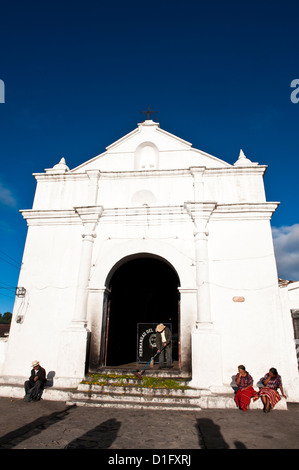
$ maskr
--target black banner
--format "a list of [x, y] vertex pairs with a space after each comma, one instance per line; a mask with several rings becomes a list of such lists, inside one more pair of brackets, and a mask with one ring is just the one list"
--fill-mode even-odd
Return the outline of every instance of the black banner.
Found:
[[[145, 363], [149, 362], [151, 358], [155, 355], [157, 351], [156, 342], [156, 329], [157, 323], [137, 323], [137, 362], [141, 363]], [[172, 325], [169, 323], [164, 323], [164, 325], [172, 329]], [[155, 363], [158, 362], [158, 355], [155, 360]]]

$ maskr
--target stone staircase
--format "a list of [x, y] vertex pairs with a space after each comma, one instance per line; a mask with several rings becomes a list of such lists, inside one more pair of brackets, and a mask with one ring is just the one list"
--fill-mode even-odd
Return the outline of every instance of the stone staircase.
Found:
[[[208, 409], [236, 409], [233, 391], [228, 388], [227, 392], [220, 393], [205, 389], [194, 389], [189, 386], [190, 378], [176, 375], [172, 372], [159, 373], [151, 372], [139, 379], [132, 374], [128, 374], [123, 371], [106, 371], [106, 373], [90, 375], [75, 388], [59, 388], [54, 385], [50, 387], [46, 387], [43, 396], [43, 400], [64, 401], [69, 405], [126, 409], [138, 409], [192, 411]], [[24, 394], [23, 384], [0, 383], [0, 396], [16, 398], [23, 398]], [[276, 405], [275, 409], [287, 409], [287, 402], [283, 399]], [[260, 399], [256, 402], [251, 402], [250, 409], [262, 409]]]
[[[149, 376], [145, 376], [141, 379], [131, 376], [114, 375], [106, 376], [103, 380], [99, 379], [99, 383], [80, 383], [76, 390], [71, 393], [68, 402], [80, 406], [93, 406], [122, 408], [188, 410], [201, 409], [199, 402], [199, 395], [198, 391], [188, 387], [189, 380], [175, 377], [170, 378]], [[85, 382], [89, 382], [88, 377]]]

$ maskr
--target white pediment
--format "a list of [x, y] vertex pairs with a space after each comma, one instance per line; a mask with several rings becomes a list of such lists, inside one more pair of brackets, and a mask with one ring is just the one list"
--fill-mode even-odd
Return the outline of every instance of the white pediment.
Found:
[[231, 167], [228, 163], [204, 152], [193, 148], [192, 144], [160, 128], [159, 124], [151, 120], [147, 120], [139, 124], [137, 128], [107, 147], [105, 152], [84, 163], [72, 170], [72, 172], [80, 172], [88, 170], [113, 171], [159, 170], [178, 169], [188, 168], [194, 166], [203, 166], [209, 168], [216, 168]]

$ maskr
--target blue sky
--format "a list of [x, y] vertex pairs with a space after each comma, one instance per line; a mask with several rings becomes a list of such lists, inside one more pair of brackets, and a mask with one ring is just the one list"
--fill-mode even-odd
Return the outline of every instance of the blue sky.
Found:
[[266, 200], [281, 202], [272, 220], [279, 277], [299, 280], [299, 230], [298, 197], [299, 143], [298, 133], [299, 103], [291, 102], [291, 81], [299, 78], [298, 1], [179, 1], [162, 0], [154, 2], [128, 1], [54, 1], [50, 2], [20, 1], [2, 2], [0, 16], [0, 78], [5, 86], [5, 103], [0, 103], [0, 312], [12, 311], [27, 227], [18, 210], [31, 208], [35, 190], [35, 180], [32, 174], [53, 166], [64, 156], [70, 169], [104, 151], [105, 147], [135, 128], [145, 118], [140, 112], [149, 106], [158, 113], [156, 118], [162, 128], [192, 143], [195, 147], [234, 164], [241, 148], [249, 159], [269, 166], [265, 176]]

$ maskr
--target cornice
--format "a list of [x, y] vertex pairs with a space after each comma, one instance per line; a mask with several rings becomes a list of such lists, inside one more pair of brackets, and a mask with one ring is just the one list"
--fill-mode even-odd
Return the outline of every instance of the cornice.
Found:
[[233, 176], [238, 175], [259, 174], [263, 175], [268, 167], [265, 165], [261, 165], [257, 166], [244, 166], [234, 167], [234, 166], [227, 168], [206, 168], [205, 173], [204, 171], [204, 176], [209, 177], [228, 175], [232, 175]]
[[35, 210], [20, 210], [23, 217], [27, 222], [28, 226], [41, 225], [79, 225], [96, 222], [100, 219], [100, 224], [104, 223], [113, 224], [122, 224], [126, 225], [135, 224], [140, 225], [144, 224], [159, 225], [182, 222], [189, 222], [190, 220], [210, 222], [219, 221], [269, 220], [279, 205], [279, 202], [228, 204], [218, 204], [212, 201], [201, 202], [187, 201], [183, 205], [163, 206], [141, 206], [131, 207], [105, 208], [102, 206], [86, 206], [69, 209]]
[[26, 221], [28, 226], [39, 225], [82, 225], [82, 223], [79, 216], [74, 209], [68, 209], [36, 210], [33, 209], [29, 210], [20, 210], [20, 212]]
[[233, 220], [237, 221], [252, 220], [270, 220], [273, 214], [277, 208], [280, 202], [266, 202], [264, 203], [253, 203], [221, 204], [217, 204], [217, 205], [211, 216], [211, 221], [222, 220]]
[[33, 175], [37, 181], [57, 182], [74, 181], [79, 181], [88, 180], [91, 174], [96, 175], [102, 179], [127, 179], [139, 177], [140, 178], [151, 178], [167, 176], [167, 177], [188, 176], [193, 176], [200, 173], [203, 178], [208, 177], [245, 175], [254, 174], [264, 175], [267, 168], [267, 166], [230, 167], [216, 168], [208, 168], [204, 166], [191, 166], [193, 167], [178, 169], [167, 169], [145, 170], [110, 171], [102, 171], [94, 169], [83, 171], [85, 172], [75, 172], [71, 171], [63, 173], [34, 173]]

